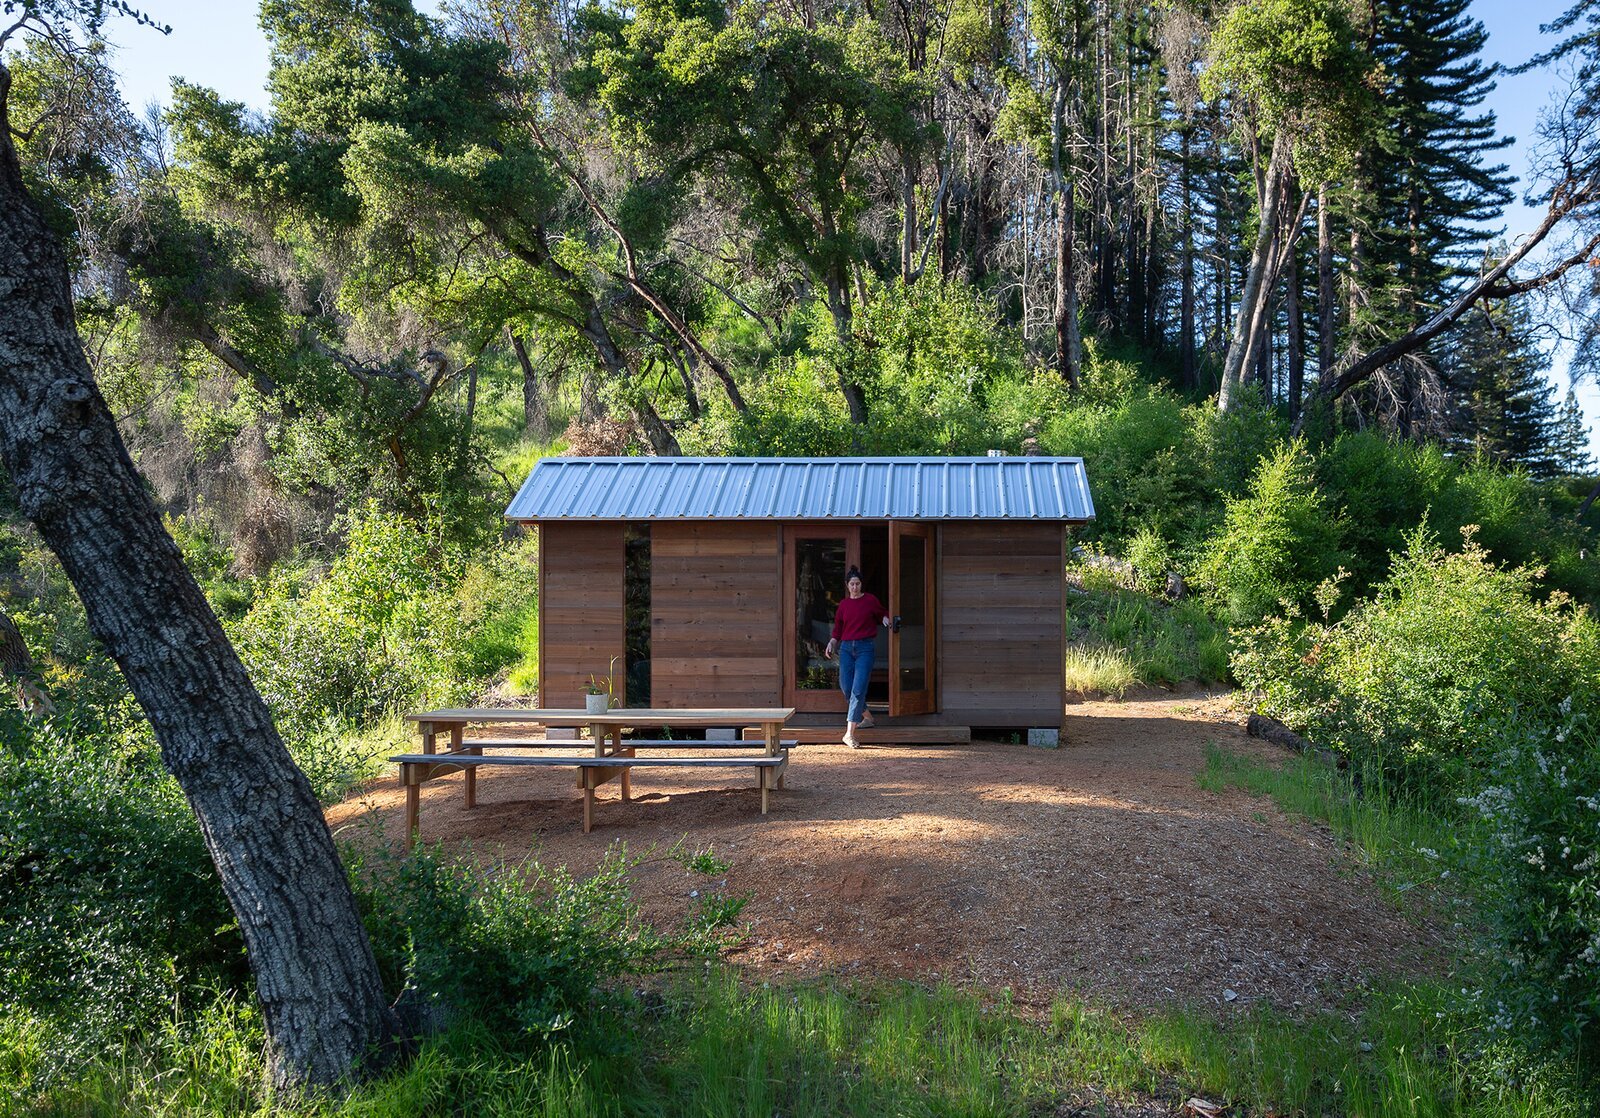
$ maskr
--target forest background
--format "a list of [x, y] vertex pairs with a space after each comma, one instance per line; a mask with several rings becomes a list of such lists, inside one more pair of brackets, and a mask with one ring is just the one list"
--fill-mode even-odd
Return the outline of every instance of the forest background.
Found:
[[[1565, 338], [1577, 376], [1596, 360], [1591, 270], [1597, 185], [1593, 12], [1582, 4], [1548, 41], [1574, 92], [1550, 108], [1520, 185], [1503, 162], [1484, 33], [1463, 0], [1256, 0], [1231, 7], [1066, 2], [590, 6], [478, 0], [419, 16], [405, 0], [267, 0], [268, 102], [260, 112], [181, 80], [157, 113], [128, 106], [100, 42], [60, 33], [12, 40], [9, 111], [27, 185], [67, 247], [78, 325], [97, 385], [169, 529], [319, 794], [330, 801], [377, 770], [406, 708], [537, 692], [535, 549], [498, 515], [532, 462], [544, 454], [1082, 454], [1097, 498], [1071, 611], [1073, 687], [1116, 694], [1135, 684], [1239, 683], [1255, 705], [1346, 758], [1332, 801], [1410, 821], [1374, 839], [1371, 858], [1448, 863], [1449, 896], [1473, 907], [1459, 991], [1430, 991], [1450, 1032], [1395, 1093], [1424, 1090], [1461, 1113], [1582, 1108], [1598, 1043], [1600, 757], [1589, 722], [1600, 694], [1592, 461], [1580, 407], [1549, 388], [1551, 337]], [[145, 716], [97, 639], [63, 569], [10, 497], [0, 547], [0, 606], [24, 648], [0, 778], [0, 1064], [11, 1097], [40, 1108], [152, 1089], [209, 1043], [239, 1055], [259, 1032], [229, 911]], [[430, 860], [355, 872], [384, 977], [513, 1023], [541, 1053], [585, 1016], [598, 974], [557, 949], [528, 964], [528, 927], [560, 945], [617, 919], [617, 973], [710, 944], [726, 919], [703, 920], [682, 940], [641, 938], [626, 919], [625, 873], [524, 891]], [[418, 956], [419, 924], [444, 912], [521, 979], [436, 988], [461, 962]], [[1498, 234], [1518, 188], [1550, 222], [1539, 242]], [[1393, 1072], [1356, 1060], [1306, 1096], [1316, 1102]]]

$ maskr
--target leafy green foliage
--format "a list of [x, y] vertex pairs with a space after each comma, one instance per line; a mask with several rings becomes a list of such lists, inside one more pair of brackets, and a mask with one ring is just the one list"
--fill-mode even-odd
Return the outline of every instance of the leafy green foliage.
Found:
[[182, 1005], [199, 1005], [207, 987], [238, 985], [246, 975], [242, 944], [194, 818], [177, 787], [149, 752], [127, 754], [74, 728], [69, 719], [36, 725], [12, 710], [0, 709], [0, 908], [0, 998], [13, 1012], [50, 1022], [56, 1039], [48, 1061], [57, 1068], [136, 1035]]
[[[1067, 596], [1067, 640], [1080, 653], [1072, 659], [1080, 676], [1117, 680], [1118, 686], [1093, 685], [1092, 689], [1119, 692], [1135, 682], [1168, 685], [1217, 683], [1228, 678], [1227, 633], [1199, 602], [1192, 600], [1169, 603], [1140, 590], [1110, 587], [1085, 589], [1082, 593]], [[1117, 665], [1127, 665], [1125, 674]]]
[[1485, 786], [1463, 801], [1481, 819], [1481, 838], [1464, 846], [1464, 860], [1477, 884], [1488, 957], [1497, 963], [1486, 968], [1485, 1006], [1498, 1029], [1578, 1054], [1587, 1065], [1600, 1053], [1600, 827], [1600, 738], [1589, 716], [1567, 699], [1551, 719], [1528, 718], [1515, 709], [1486, 719], [1498, 732], [1500, 749], [1488, 767]]
[[446, 1017], [467, 1016], [494, 1031], [508, 1030], [546, 1036], [570, 1026], [578, 1016], [592, 1012], [602, 984], [614, 978], [658, 969], [689, 943], [659, 934], [641, 919], [631, 895], [629, 859], [609, 854], [590, 877], [576, 878], [563, 867], [547, 868], [535, 863], [484, 867], [425, 849], [403, 859], [355, 856], [351, 876], [387, 986], [393, 995], [405, 994]]
[[[1293, 614], [1273, 618], [1241, 636], [1231, 667], [1242, 685], [1261, 694], [1261, 710], [1303, 731], [1315, 741], [1380, 766], [1397, 785], [1421, 793], [1471, 788], [1498, 754], [1500, 736], [1493, 713], [1513, 709], [1546, 724], [1569, 697], [1586, 710], [1600, 694], [1600, 628], [1586, 611], [1574, 611], [1564, 599], [1541, 599], [1533, 570], [1498, 566], [1482, 548], [1469, 541], [1461, 553], [1447, 553], [1419, 529], [1372, 600], [1359, 602], [1338, 622], [1306, 622]], [[1326, 603], [1338, 592], [1330, 582], [1318, 594]]]
[[1355, 151], [1373, 125], [1373, 102], [1368, 84], [1373, 60], [1359, 47], [1349, 8], [1336, 0], [1248, 0], [1231, 8], [1221, 19], [1212, 37], [1210, 63], [1202, 75], [1202, 86], [1210, 97], [1228, 94], [1253, 108], [1261, 133], [1275, 133], [1294, 145], [1295, 161], [1307, 182], [1332, 181], [1348, 170]]
[[371, 508], [350, 519], [346, 545], [325, 571], [280, 572], [266, 584], [246, 615], [230, 628], [232, 637], [259, 690], [281, 721], [313, 729], [329, 722], [354, 723], [406, 707], [463, 700], [483, 682], [525, 655], [530, 619], [537, 606], [530, 548], [505, 548], [486, 561], [471, 563], [436, 530], [433, 537], [403, 517]]
[[1281, 601], [1303, 606], [1310, 603], [1312, 590], [1341, 566], [1346, 556], [1340, 546], [1342, 525], [1332, 512], [1316, 482], [1314, 461], [1301, 443], [1287, 444], [1260, 462], [1246, 495], [1228, 501], [1223, 525], [1206, 544], [1197, 572], [1202, 582], [1217, 599], [1227, 617], [1245, 625], [1274, 611]]

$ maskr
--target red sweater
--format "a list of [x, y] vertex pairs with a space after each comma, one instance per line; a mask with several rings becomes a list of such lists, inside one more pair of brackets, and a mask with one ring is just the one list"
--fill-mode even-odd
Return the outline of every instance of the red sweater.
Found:
[[859, 598], [844, 598], [838, 605], [831, 633], [832, 637], [837, 640], [873, 639], [887, 612], [881, 602], [873, 594], [865, 593]]

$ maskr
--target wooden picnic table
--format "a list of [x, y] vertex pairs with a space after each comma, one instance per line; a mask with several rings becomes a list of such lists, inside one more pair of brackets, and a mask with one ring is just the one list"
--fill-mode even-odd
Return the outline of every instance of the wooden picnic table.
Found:
[[[423, 758], [397, 758], [406, 792], [406, 825], [408, 844], [417, 832], [420, 784], [449, 769], [464, 769], [465, 806], [476, 807], [476, 769], [484, 763], [570, 765], [578, 768], [579, 785], [584, 791], [584, 832], [591, 830], [595, 788], [620, 776], [623, 801], [630, 799], [632, 768], [639, 765], [709, 767], [720, 763], [715, 759], [636, 758], [635, 749], [621, 739], [624, 729], [636, 727], [691, 728], [760, 727], [766, 756], [760, 765], [746, 756], [742, 763], [759, 769], [762, 814], [766, 814], [769, 790], [774, 782], [781, 788], [787, 755], [780, 737], [784, 723], [795, 714], [795, 708], [617, 708], [598, 714], [576, 709], [448, 708], [405, 716], [417, 725], [422, 738]], [[507, 757], [492, 760], [483, 757], [484, 747], [554, 745], [559, 742], [467, 740], [464, 735], [468, 724], [588, 728], [594, 759], [612, 758], [615, 765], [572, 757], [539, 758]], [[650, 746], [672, 745], [689, 751], [712, 743], [687, 739], [680, 742], [651, 741]], [[448, 750], [440, 754], [437, 740], [442, 734], [448, 738]], [[739, 765], [740, 758], [728, 758], [724, 764]], [[440, 756], [439, 763], [426, 763], [431, 756]]]

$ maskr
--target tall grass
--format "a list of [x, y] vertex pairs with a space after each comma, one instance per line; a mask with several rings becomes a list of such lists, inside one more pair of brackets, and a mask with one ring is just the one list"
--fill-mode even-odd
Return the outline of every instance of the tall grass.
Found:
[[1441, 872], [1435, 856], [1458, 838], [1459, 822], [1429, 809], [1428, 804], [1402, 799], [1375, 769], [1357, 782], [1328, 763], [1315, 757], [1293, 757], [1276, 766], [1233, 753], [1207, 742], [1205, 766], [1196, 779], [1201, 788], [1219, 793], [1232, 787], [1272, 799], [1285, 812], [1328, 824], [1338, 835], [1353, 846], [1369, 864], [1385, 870], [1382, 878], [1404, 893], [1424, 879], [1438, 878]]
[[[1189, 683], [1210, 684], [1228, 679], [1228, 639], [1226, 629], [1218, 624], [1197, 601], [1188, 600], [1170, 603], [1142, 591], [1109, 586], [1102, 580], [1086, 579], [1083, 593], [1070, 595], [1066, 607], [1070, 665], [1076, 659], [1080, 666], [1097, 664], [1094, 653], [1115, 650], [1131, 671], [1132, 678], [1122, 689], [1134, 682], [1174, 685]], [[1084, 687], [1088, 689], [1114, 691], [1109, 687]], [[1069, 690], [1075, 686], [1069, 676]]]
[[[1135, 1019], [1075, 1000], [1058, 1000], [1045, 1020], [1027, 1020], [1003, 1000], [992, 1004], [946, 987], [793, 985], [751, 987], [730, 970], [716, 970], [633, 1000], [614, 1016], [581, 1023], [551, 1046], [521, 1042], [469, 1022], [433, 1041], [405, 1069], [343, 1097], [311, 1100], [288, 1109], [328, 1118], [426, 1118], [433, 1115], [659, 1116], [820, 1118], [841, 1115], [995, 1116], [1112, 1111], [1115, 1102], [1155, 1099], [1170, 1110], [1194, 1094], [1235, 1106], [1235, 1113], [1378, 1118], [1580, 1118], [1589, 1100], [1561, 1082], [1474, 1074], [1497, 1060], [1444, 1011], [1448, 996], [1438, 988], [1374, 993], [1365, 1010], [1297, 1020], [1260, 1008], [1220, 1022], [1208, 1013], [1172, 1010]], [[261, 1092], [258, 1024], [235, 1013], [215, 1015], [186, 1048], [154, 1047], [145, 1054], [82, 1068], [73, 1082], [32, 1083], [7, 1051], [0, 1047], [0, 1105], [16, 1115], [136, 1115], [251, 1116], [277, 1109]], [[14, 1035], [0, 1029], [0, 1045], [11, 1046]]]
[[1067, 647], [1064, 661], [1065, 687], [1070, 692], [1084, 693], [1097, 692], [1121, 698], [1128, 688], [1139, 683], [1140, 679], [1128, 654], [1122, 649], [1098, 645]]

